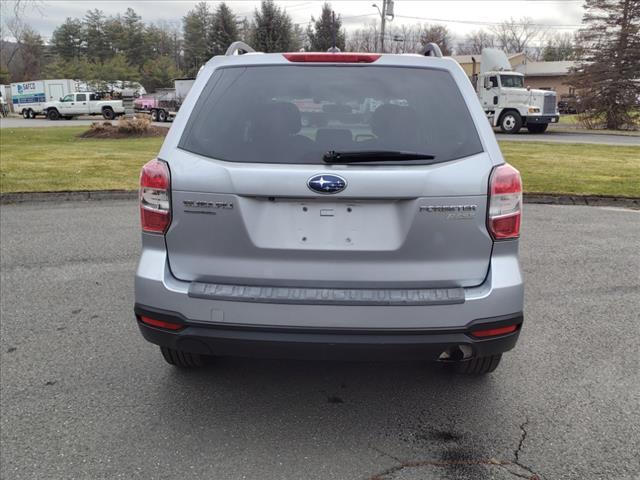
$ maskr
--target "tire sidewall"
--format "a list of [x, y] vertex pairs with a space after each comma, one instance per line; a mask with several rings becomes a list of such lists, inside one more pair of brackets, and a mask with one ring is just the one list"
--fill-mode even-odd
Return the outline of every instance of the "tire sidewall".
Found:
[[52, 109], [47, 112], [47, 118], [52, 121], [54, 121], [59, 120], [60, 116], [59, 112], [55, 109]]
[[115, 118], [115, 114], [112, 109], [108, 108], [104, 108], [102, 112], [102, 115], [105, 120], [112, 120]]
[[166, 122], [167, 120], [167, 115], [165, 111], [163, 110], [162, 110], [158, 112], [158, 121], [162, 122]]
[[510, 111], [503, 114], [500, 121], [500, 128], [502, 132], [508, 134], [512, 134], [517, 133], [520, 129], [522, 125], [522, 121], [521, 117], [518, 112]]
[[158, 111], [156, 110], [152, 110], [151, 113], [151, 120], [155, 122], [158, 121]]

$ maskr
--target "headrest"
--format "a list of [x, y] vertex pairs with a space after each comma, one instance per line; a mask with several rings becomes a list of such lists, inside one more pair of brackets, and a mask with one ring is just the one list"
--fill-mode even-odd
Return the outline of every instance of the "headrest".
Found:
[[301, 127], [301, 116], [299, 110], [293, 103], [285, 102], [272, 102], [258, 106], [254, 123], [254, 132], [260, 135], [279, 134], [295, 134], [299, 132]]
[[411, 108], [392, 104], [383, 104], [376, 109], [373, 114], [371, 120], [371, 125], [372, 131], [377, 137], [382, 137], [391, 132], [397, 132], [402, 129], [412, 130], [417, 129], [417, 116], [415, 110]]

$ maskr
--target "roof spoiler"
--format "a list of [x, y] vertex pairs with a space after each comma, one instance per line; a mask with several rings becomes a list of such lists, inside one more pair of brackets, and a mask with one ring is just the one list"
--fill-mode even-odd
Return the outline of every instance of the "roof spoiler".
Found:
[[435, 43], [428, 43], [425, 48], [423, 54], [424, 56], [439, 57], [443, 57], [442, 52], [438, 45]]

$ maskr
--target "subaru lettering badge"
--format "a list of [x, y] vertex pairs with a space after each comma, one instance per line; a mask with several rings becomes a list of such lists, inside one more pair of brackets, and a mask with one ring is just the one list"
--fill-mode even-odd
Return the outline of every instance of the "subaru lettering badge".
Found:
[[346, 182], [342, 177], [331, 174], [319, 174], [310, 178], [307, 183], [308, 187], [313, 191], [324, 194], [332, 194], [340, 192], [346, 188]]

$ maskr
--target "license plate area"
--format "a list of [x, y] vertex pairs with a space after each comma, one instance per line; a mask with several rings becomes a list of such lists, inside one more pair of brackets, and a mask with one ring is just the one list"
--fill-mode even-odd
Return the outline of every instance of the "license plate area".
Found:
[[246, 199], [248, 208], [242, 210], [244, 220], [252, 240], [256, 246], [263, 248], [272, 248], [312, 250], [394, 250], [400, 247], [406, 235], [406, 228], [399, 210], [402, 202], [394, 200], [384, 201], [333, 201], [309, 199], [272, 199]]

